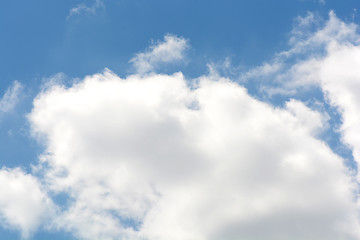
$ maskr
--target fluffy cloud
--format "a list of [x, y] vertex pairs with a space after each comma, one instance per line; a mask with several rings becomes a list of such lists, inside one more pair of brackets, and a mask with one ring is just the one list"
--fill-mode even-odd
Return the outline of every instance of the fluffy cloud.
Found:
[[[45, 150], [36, 169], [42, 181], [17, 169], [0, 171], [0, 180], [8, 194], [0, 195], [0, 209], [4, 224], [21, 229], [25, 237], [44, 223], [44, 219], [50, 216], [51, 228], [67, 230], [79, 239], [188, 240], [248, 239], [293, 240], [327, 239], [332, 240], [360, 240], [358, 185], [356, 173], [344, 166], [344, 159], [334, 153], [317, 135], [327, 127], [328, 115], [310, 108], [305, 103], [295, 99], [296, 95], [281, 107], [275, 107], [249, 95], [246, 88], [213, 72], [195, 79], [186, 79], [181, 72], [170, 75], [153, 73], [159, 65], [181, 60], [188, 45], [185, 39], [167, 35], [165, 40], [136, 55], [131, 61], [137, 70], [137, 74], [121, 78], [109, 70], [90, 76], [67, 87], [55, 82], [46, 87], [36, 98], [29, 119], [33, 135], [45, 145]], [[317, 85], [323, 91], [326, 101], [339, 108], [343, 118], [341, 129], [345, 142], [354, 149], [355, 160], [359, 160], [360, 147], [359, 108], [358, 104], [360, 51], [356, 44], [356, 25], [343, 23], [331, 12], [330, 19], [319, 30], [306, 32], [307, 25], [322, 24], [313, 14], [299, 20], [299, 27], [293, 31], [290, 50], [277, 54], [273, 61], [243, 74], [245, 79], [256, 78], [259, 89], [277, 94], [295, 94]], [[65, 205], [60, 209], [49, 200], [48, 193], [69, 197]], [[12, 201], [30, 194], [34, 199], [24, 201]], [[26, 216], [17, 213], [23, 208]]]
[[13, 229], [21, 230], [22, 237], [26, 238], [30, 236], [38, 227], [47, 225], [47, 221], [52, 218], [56, 211], [56, 207], [53, 205], [51, 200], [45, 194], [42, 186], [34, 176], [24, 173], [20, 168], [11, 169], [1, 168], [0, 173], [0, 220], [3, 226]]
[[22, 84], [20, 82], [16, 81], [14, 81], [12, 85], [6, 91], [0, 100], [0, 113], [4, 113], [10, 111], [14, 108], [17, 103], [19, 99], [19, 95], [20, 95], [23, 88]]
[[340, 130], [343, 135], [343, 141], [353, 149], [353, 155], [356, 161], [360, 162], [360, 104], [359, 106], [360, 99], [359, 95], [360, 89], [360, 71], [358, 67], [360, 63], [360, 46], [347, 45], [349, 46], [337, 46], [331, 49], [326, 57], [318, 63], [318, 74], [321, 86], [326, 96], [331, 104], [339, 108], [342, 115], [342, 124]]
[[56, 226], [74, 232], [77, 237], [87, 239], [179, 239], [183, 240], [220, 239], [359, 239], [358, 211], [353, 194], [357, 186], [345, 167], [341, 158], [333, 153], [324, 143], [314, 138], [312, 133], [323, 126], [323, 120], [321, 115], [295, 100], [288, 102], [285, 109], [278, 109], [252, 98], [243, 87], [226, 79], [215, 79], [208, 75], [189, 83], [180, 72], [170, 76], [153, 74], [142, 76], [136, 75], [123, 79], [108, 70], [101, 74], [90, 76], [69, 88], [57, 85], [39, 95], [35, 100], [33, 110], [29, 117], [35, 134], [46, 140], [47, 152], [43, 157], [45, 180], [53, 192], [69, 194], [72, 203], [56, 219]]
[[166, 63], [170, 63], [177, 62], [184, 59], [185, 55], [185, 50], [189, 47], [188, 42], [186, 39], [172, 35], [168, 34], [164, 36], [164, 41], [151, 46], [147, 51], [136, 54], [136, 56], [129, 61], [133, 63], [134, 67], [138, 73], [144, 73], [155, 70], [159, 65]]

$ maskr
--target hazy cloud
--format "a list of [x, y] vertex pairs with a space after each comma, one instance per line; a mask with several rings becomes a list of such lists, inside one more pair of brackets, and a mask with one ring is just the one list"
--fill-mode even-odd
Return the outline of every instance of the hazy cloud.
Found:
[[14, 81], [12, 85], [6, 91], [0, 100], [0, 113], [4, 113], [10, 111], [15, 107], [18, 102], [20, 96], [19, 95], [21, 94], [23, 87], [21, 83], [17, 81]]
[[105, 9], [105, 5], [103, 1], [101, 0], [95, 0], [93, 4], [90, 6], [89, 6], [84, 3], [78, 5], [70, 10], [69, 14], [67, 18], [69, 18], [73, 16], [83, 14], [83, 13], [90, 14], [95, 14], [98, 10], [102, 9]]

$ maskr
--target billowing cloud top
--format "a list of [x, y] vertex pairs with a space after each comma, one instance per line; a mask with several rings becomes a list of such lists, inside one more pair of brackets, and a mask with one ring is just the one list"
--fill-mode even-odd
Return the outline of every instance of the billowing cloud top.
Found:
[[[21, 230], [25, 237], [40, 227], [69, 231], [79, 239], [183, 240], [256, 239], [283, 240], [335, 239], [351, 240], [360, 239], [358, 185], [355, 171], [346, 167], [343, 158], [334, 153], [324, 141], [318, 138], [318, 133], [328, 127], [329, 115], [311, 108], [305, 103], [295, 99], [288, 100], [283, 107], [275, 107], [249, 95], [246, 88], [233, 81], [214, 74], [204, 75], [195, 79], [186, 79], [180, 71], [171, 75], [153, 73], [155, 64], [181, 60], [188, 41], [168, 34], [164, 42], [150, 48], [147, 52], [138, 54], [132, 61], [140, 73], [121, 78], [109, 70], [85, 78], [69, 87], [56, 84], [41, 92], [35, 99], [33, 108], [29, 116], [32, 132], [46, 147], [34, 171], [41, 179], [17, 169], [3, 169], [0, 173], [1, 182], [9, 184], [12, 194], [0, 195], [0, 208], [4, 224]], [[351, 30], [354, 26], [347, 26], [332, 14], [325, 27], [308, 36], [307, 42], [295, 43], [293, 49], [276, 57], [275, 61], [242, 76], [251, 77], [274, 76], [280, 90], [287, 93], [290, 85], [298, 92], [308, 83], [320, 87], [325, 94], [327, 103], [339, 107], [343, 117], [342, 133], [346, 143], [353, 147], [355, 161], [359, 160], [360, 143], [357, 138], [360, 134], [358, 118], [360, 111], [356, 93], [360, 85], [360, 74], [357, 67], [360, 53], [357, 45], [333, 37], [326, 29], [332, 24], [340, 24], [338, 31]], [[319, 46], [315, 38], [320, 35], [332, 41], [323, 42], [328, 52], [320, 57], [310, 55], [305, 61], [293, 63], [293, 68], [282, 69], [290, 55], [302, 53], [310, 47]], [[60, 208], [51, 199], [60, 193], [69, 197], [67, 203]], [[293, 73], [299, 69], [307, 70], [306, 75], [319, 76], [315, 78], [305, 78], [305, 83], [301, 86], [299, 76]], [[30, 201], [11, 201], [30, 193], [34, 198]], [[19, 205], [26, 218], [15, 211]], [[290, 77], [286, 83], [281, 81], [285, 75]], [[268, 83], [260, 82], [259, 90]]]

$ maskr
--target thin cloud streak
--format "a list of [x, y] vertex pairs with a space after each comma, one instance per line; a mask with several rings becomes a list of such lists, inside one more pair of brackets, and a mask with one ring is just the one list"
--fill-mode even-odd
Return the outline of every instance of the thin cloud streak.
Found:
[[21, 93], [23, 89], [23, 85], [19, 82], [18, 81], [14, 81], [12, 85], [8, 88], [0, 100], [0, 113], [5, 113], [10, 111], [15, 108], [15, 107], [19, 100], [20, 96]]
[[94, 0], [96, 1], [92, 4], [94, 5], [89, 6], [84, 3], [78, 5], [70, 10], [68, 15], [67, 18], [68, 19], [76, 15], [87, 14], [96, 14], [98, 10], [105, 9], [105, 5], [103, 1], [101, 0]]

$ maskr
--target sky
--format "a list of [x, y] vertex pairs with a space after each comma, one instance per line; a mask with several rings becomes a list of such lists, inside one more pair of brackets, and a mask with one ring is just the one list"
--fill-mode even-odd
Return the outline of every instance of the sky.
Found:
[[290, 240], [360, 240], [359, 160], [360, 156], [360, 16], [358, 1], [312, 0], [258, 0], [248, 1], [222, 0], [131, 0], [15, 0], [2, 3], [0, 13], [0, 239], [63, 240], [67, 239], [146, 240]]

